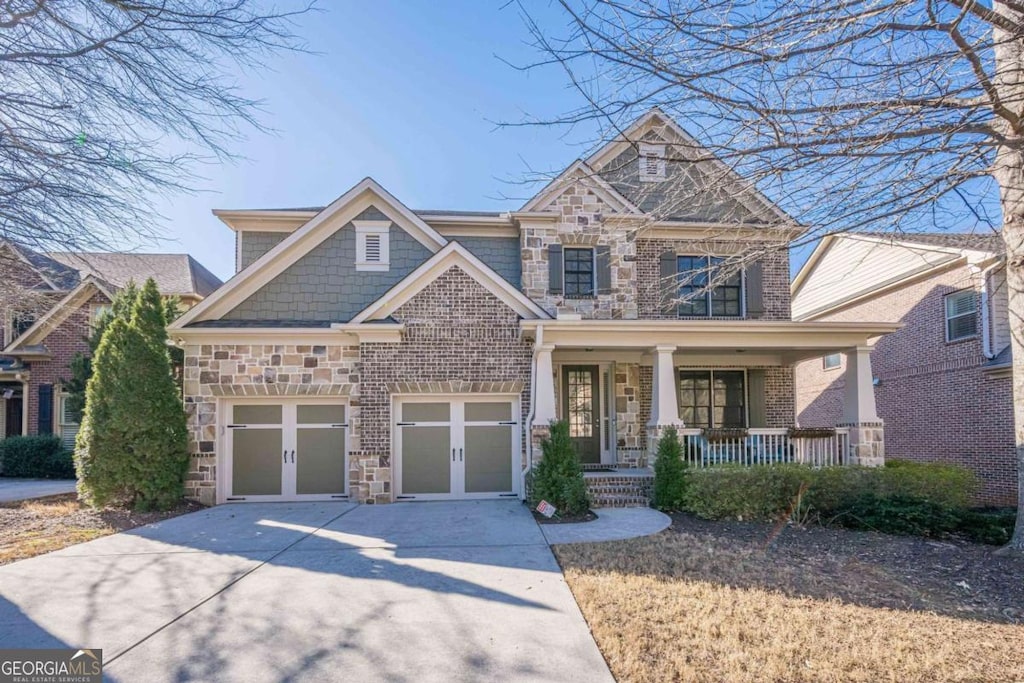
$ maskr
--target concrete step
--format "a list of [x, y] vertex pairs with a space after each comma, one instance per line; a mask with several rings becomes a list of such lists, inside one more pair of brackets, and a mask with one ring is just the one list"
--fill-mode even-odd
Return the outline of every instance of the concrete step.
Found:
[[592, 498], [592, 507], [597, 509], [602, 508], [644, 507], [649, 507], [650, 503], [649, 499], [645, 496], [628, 496], [596, 497]]

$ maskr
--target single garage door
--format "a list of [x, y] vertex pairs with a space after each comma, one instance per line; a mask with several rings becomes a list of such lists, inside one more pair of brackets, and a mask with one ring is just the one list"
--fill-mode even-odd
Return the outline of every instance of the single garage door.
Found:
[[395, 409], [396, 496], [398, 500], [424, 500], [511, 497], [517, 496], [519, 488], [518, 468], [519, 440], [518, 401], [514, 398], [497, 397], [445, 398], [418, 397], [398, 399]]
[[225, 501], [242, 502], [292, 500], [326, 500], [347, 498], [347, 405], [335, 402], [316, 402], [306, 399], [293, 401], [261, 402], [257, 401], [235, 402], [226, 406], [229, 422], [225, 431]]

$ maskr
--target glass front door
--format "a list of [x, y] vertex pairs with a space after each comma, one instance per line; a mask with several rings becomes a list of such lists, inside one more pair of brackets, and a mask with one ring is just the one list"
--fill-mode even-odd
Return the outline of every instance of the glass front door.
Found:
[[563, 414], [568, 423], [570, 436], [581, 462], [586, 463], [601, 463], [601, 444], [599, 370], [598, 366], [587, 366], [563, 366], [562, 375]]

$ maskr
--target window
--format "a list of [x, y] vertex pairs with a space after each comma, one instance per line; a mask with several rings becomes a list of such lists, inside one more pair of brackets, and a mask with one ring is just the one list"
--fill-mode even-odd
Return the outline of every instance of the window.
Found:
[[977, 302], [974, 290], [963, 290], [945, 296], [946, 341], [955, 341], [972, 337], [976, 335], [976, 308]]
[[58, 433], [65, 447], [71, 449], [75, 448], [75, 440], [80, 427], [81, 416], [79, 412], [72, 410], [69, 399], [69, 395], [65, 392], [61, 392], [58, 397]]
[[389, 267], [389, 237], [390, 221], [371, 221], [353, 221], [356, 231], [356, 271], [387, 271]]
[[841, 354], [837, 353], [829, 354], [823, 357], [823, 368], [827, 370], [839, 368], [841, 364]]
[[91, 327], [95, 327], [98, 321], [105, 315], [112, 313], [112, 305], [108, 304], [97, 304], [90, 306], [89, 323]]
[[677, 256], [677, 271], [679, 275], [679, 284], [678, 295], [681, 301], [678, 308], [678, 316], [683, 317], [739, 317], [743, 315], [743, 278], [742, 271], [738, 270], [729, 274], [723, 279], [717, 272], [724, 260], [720, 257], [698, 256]]
[[595, 251], [591, 248], [565, 248], [563, 252], [564, 264], [564, 280], [563, 289], [565, 297], [574, 298], [590, 297], [595, 295]]
[[639, 177], [641, 181], [648, 182], [657, 182], [665, 179], [666, 175], [666, 146], [644, 143], [639, 144], [640, 164]]
[[19, 337], [32, 327], [36, 320], [36, 316], [30, 312], [16, 312], [9, 314], [8, 330], [9, 334], [8, 343]]
[[704, 371], [684, 370], [679, 372], [680, 416], [686, 427], [729, 428], [742, 428], [747, 426], [745, 374], [743, 370], [726, 370]]

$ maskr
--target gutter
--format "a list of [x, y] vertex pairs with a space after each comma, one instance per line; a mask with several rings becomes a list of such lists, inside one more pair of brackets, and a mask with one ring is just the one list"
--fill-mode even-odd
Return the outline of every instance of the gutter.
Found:
[[531, 362], [530, 388], [531, 394], [530, 409], [524, 427], [524, 442], [526, 447], [527, 467], [522, 471], [521, 480], [521, 490], [523, 499], [526, 500], [526, 484], [527, 478], [532, 469], [533, 462], [532, 443], [532, 428], [535, 414], [536, 396], [536, 361], [538, 350], [543, 342], [543, 326], [537, 325], [533, 354]]
[[981, 271], [981, 291], [982, 325], [982, 350], [986, 359], [990, 360], [994, 358], [996, 354], [992, 351], [992, 345], [990, 325], [990, 300], [988, 283], [989, 275], [999, 264], [998, 262], [990, 265]]

